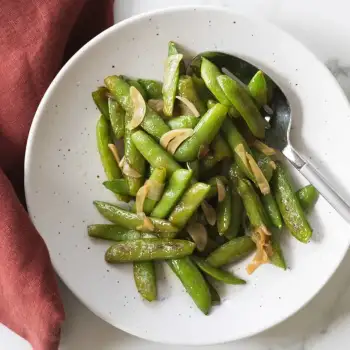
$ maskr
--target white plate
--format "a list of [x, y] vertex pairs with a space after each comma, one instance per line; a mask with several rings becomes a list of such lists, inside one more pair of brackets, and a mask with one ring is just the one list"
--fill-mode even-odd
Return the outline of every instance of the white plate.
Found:
[[[181, 8], [155, 12], [135, 17], [114, 26], [91, 41], [70, 60], [57, 76], [46, 93], [36, 113], [29, 137], [25, 165], [25, 182], [27, 203], [32, 220], [47, 243], [54, 266], [63, 280], [87, 307], [109, 323], [131, 334], [154, 341], [177, 344], [209, 344], [227, 342], [252, 335], [275, 325], [295, 313], [315, 295], [331, 276], [343, 258], [349, 244], [349, 227], [321, 198], [311, 216], [315, 238], [305, 246], [286, 234], [283, 244], [289, 269], [285, 272], [271, 266], [260, 267], [252, 276], [247, 276], [243, 263], [232, 269], [239, 275], [248, 280], [247, 286], [222, 286], [223, 302], [208, 316], [203, 316], [197, 309], [178, 281], [164, 264], [160, 265], [159, 302], [148, 303], [141, 300], [134, 285], [131, 266], [109, 266], [104, 261], [104, 253], [109, 243], [89, 239], [86, 230], [88, 224], [104, 222], [92, 204], [93, 199], [114, 201], [114, 196], [104, 189], [101, 183], [104, 177], [95, 143], [95, 126], [98, 114], [91, 98], [91, 91], [103, 83], [105, 75], [120, 74], [161, 79], [168, 40], [175, 40], [192, 54], [209, 50], [220, 50], [245, 58], [263, 69], [277, 81], [290, 97], [295, 118], [292, 138], [297, 149], [304, 154], [310, 155], [321, 168], [327, 171], [344, 191], [347, 187], [349, 170], [348, 156], [343, 145], [347, 141], [350, 128], [350, 109], [343, 93], [327, 69], [302, 45], [280, 30], [269, 24], [241, 17], [225, 9], [203, 8]], [[297, 176], [299, 184], [306, 183]]]

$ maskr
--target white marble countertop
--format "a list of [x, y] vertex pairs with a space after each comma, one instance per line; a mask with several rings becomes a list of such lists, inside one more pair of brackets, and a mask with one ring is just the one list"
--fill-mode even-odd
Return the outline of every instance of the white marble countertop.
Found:
[[[311, 49], [332, 71], [350, 98], [350, 23], [349, 18], [350, 0], [202, 0], [116, 0], [115, 9], [115, 20], [119, 21], [138, 13], [164, 7], [195, 4], [200, 4], [230, 7], [243, 14], [267, 19], [289, 32]], [[350, 270], [350, 253], [348, 253], [341, 266], [329, 282], [308, 306], [286, 321], [270, 330], [248, 339], [228, 344], [205, 347], [209, 350], [325, 350], [333, 348], [339, 350], [348, 349], [350, 340]], [[194, 349], [192, 347], [166, 346], [141, 340], [116, 329], [95, 316], [78, 301], [64, 285], [60, 284], [67, 316], [63, 331], [60, 350], [82, 349], [87, 350], [109, 350], [113, 349], [126, 350], [148, 349], [153, 350], [163, 349], [176, 350]], [[19, 350], [27, 350], [32, 349], [28, 343], [0, 324], [0, 349]]]

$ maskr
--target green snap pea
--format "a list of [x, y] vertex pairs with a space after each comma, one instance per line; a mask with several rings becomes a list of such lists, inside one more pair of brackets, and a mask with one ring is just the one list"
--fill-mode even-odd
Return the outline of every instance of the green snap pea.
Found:
[[271, 242], [272, 254], [269, 258], [271, 263], [276, 266], [286, 270], [287, 267], [286, 264], [282, 249], [280, 245], [280, 233], [274, 231], [272, 234], [271, 238]]
[[[194, 75], [193, 74], [192, 78], [195, 88], [198, 94], [200, 99], [205, 102], [208, 102], [208, 100], [213, 99], [214, 96], [211, 93], [207, 87], [203, 79]], [[211, 108], [207, 103], [207, 109]]]
[[140, 239], [128, 241], [118, 242], [111, 246], [105, 253], [105, 260], [110, 263], [117, 263], [139, 261], [161, 260], [181, 258], [193, 253], [195, 247], [194, 243], [187, 240], [172, 239], [164, 238], [150, 238], [146, 239]]
[[225, 233], [225, 237], [229, 239], [235, 238], [238, 235], [242, 222], [243, 206], [241, 198], [237, 192], [235, 184], [231, 184], [231, 218], [230, 225], [228, 229]]
[[253, 181], [255, 181], [255, 178], [251, 170], [246, 165], [236, 151], [236, 147], [240, 144], [242, 144], [246, 152], [252, 155], [252, 153], [247, 143], [230, 119], [226, 118], [226, 119], [223, 123], [222, 128], [221, 128], [224, 136], [232, 151], [234, 155], [235, 161], [241, 170], [247, 177]]
[[202, 57], [201, 70], [201, 76], [205, 83], [207, 87], [210, 91], [220, 103], [228, 107], [232, 105], [230, 101], [218, 83], [217, 78], [222, 74], [218, 68], [211, 62], [207, 58]]
[[264, 208], [259, 197], [255, 191], [249, 180], [243, 179], [238, 179], [237, 188], [238, 192], [242, 199], [244, 207], [247, 213], [250, 222], [254, 228], [258, 228], [262, 226], [270, 227], [268, 218]]
[[318, 192], [316, 188], [312, 185], [308, 185], [298, 190], [296, 194], [303, 209], [303, 210], [307, 212], [310, 208], [312, 208], [317, 200], [318, 196]]
[[173, 54], [174, 50], [170, 49], [175, 46], [171, 42], [168, 47], [170, 48], [169, 53], [165, 66], [162, 93], [163, 97], [164, 105], [163, 111], [165, 116], [170, 117], [172, 116], [174, 108], [175, 100], [176, 93], [178, 84], [180, 71], [180, 64], [183, 58], [183, 54]]
[[[121, 106], [125, 111], [128, 115], [133, 115], [133, 105], [130, 96], [130, 85], [126, 82], [120, 77], [116, 76], [110, 76], [105, 79], [105, 84]], [[140, 126], [151, 135], [157, 139], [160, 139], [162, 135], [170, 130], [168, 126], [163, 120], [156, 112], [146, 105], [146, 111], [145, 116]], [[127, 124], [125, 129], [128, 129]]]
[[[166, 169], [164, 168], [155, 168], [151, 174], [150, 178], [148, 178], [152, 181], [155, 181], [160, 184], [164, 185], [166, 178]], [[146, 215], [150, 214], [161, 197], [163, 192], [159, 192], [159, 198], [157, 199], [146, 198], [144, 202], [144, 206], [143, 209]]]
[[222, 201], [218, 203], [217, 208], [217, 228], [220, 235], [224, 235], [228, 230], [230, 226], [232, 210], [231, 208], [232, 202], [231, 190], [230, 190], [229, 186], [226, 186], [225, 197]]
[[[125, 155], [124, 153], [125, 160], [130, 166], [132, 168], [138, 172], [141, 176], [137, 178], [124, 174], [129, 186], [129, 191], [132, 196], [136, 196], [137, 192], [142, 185], [144, 181], [144, 176], [146, 168], [145, 160], [142, 155], [136, 147], [132, 141], [132, 131], [127, 127], [125, 128], [124, 143], [124, 147]], [[128, 124], [132, 118], [130, 114], [126, 112], [125, 119], [125, 124]]]
[[126, 195], [124, 196], [130, 195], [130, 191], [129, 186], [127, 180], [123, 179], [118, 179], [114, 180], [108, 181], [103, 182], [103, 185], [108, 189], [114, 193], [120, 195]]
[[122, 108], [118, 103], [118, 102], [110, 98], [108, 100], [109, 115], [110, 121], [114, 135], [116, 139], [120, 139], [124, 137], [125, 125], [125, 112]]
[[143, 79], [139, 79], [138, 81], [146, 92], [148, 97], [148, 99], [162, 99], [162, 83], [159, 82], [159, 81]]
[[232, 181], [235, 183], [236, 183], [238, 178], [244, 178], [244, 174], [236, 162], [230, 166], [230, 167], [228, 171], [228, 175], [231, 181]]
[[212, 306], [219, 305], [221, 304], [221, 299], [219, 294], [216, 289], [207, 278], [204, 277], [206, 281], [210, 292], [211, 298], [211, 302]]
[[132, 140], [134, 144], [143, 156], [154, 168], [158, 167], [162, 167], [166, 169], [167, 175], [168, 177], [175, 171], [182, 168], [180, 166], [169, 153], [165, 150], [151, 137], [144, 132], [139, 130], [132, 134]]
[[209, 179], [208, 184], [210, 185], [210, 189], [207, 195], [206, 199], [210, 199], [216, 196], [217, 196], [218, 192], [217, 187], [217, 180], [221, 181], [224, 185], [227, 184], [228, 184], [228, 182], [225, 176], [216, 176]]
[[[97, 123], [96, 129], [96, 133], [97, 145], [100, 156], [101, 162], [108, 180], [113, 180], [121, 178], [122, 174], [120, 169], [115, 159], [108, 146], [109, 144], [113, 143], [110, 132], [108, 120], [102, 115], [101, 116]], [[127, 201], [127, 197], [121, 195], [117, 195], [117, 198], [122, 201]]]
[[274, 197], [271, 193], [268, 194], [260, 197], [264, 206], [265, 210], [271, 221], [273, 225], [279, 229], [281, 229], [283, 225], [282, 217], [278, 208], [278, 206]]
[[227, 113], [227, 109], [224, 105], [216, 104], [212, 109], [208, 110], [200, 120], [194, 129], [194, 132], [192, 136], [183, 142], [177, 150], [174, 155], [175, 159], [183, 162], [195, 160], [198, 156], [199, 151], [201, 146], [207, 144], [211, 143], [214, 138], [218, 132], [225, 118]]
[[217, 101], [210, 99], [207, 101], [207, 108], [209, 109], [213, 107], [214, 105], [218, 103]]
[[226, 75], [221, 75], [216, 79], [219, 85], [226, 95], [232, 104], [238, 111], [244, 119], [248, 127], [255, 137], [260, 138], [264, 138], [265, 134], [265, 122], [254, 102], [247, 91], [237, 82]]
[[[94, 201], [94, 204], [99, 212], [107, 219], [112, 222], [125, 228], [134, 230], [145, 231], [150, 231], [143, 228], [143, 218], [134, 213], [129, 212], [109, 203], [98, 201]], [[152, 223], [154, 227], [154, 232], [159, 234], [161, 236], [168, 238], [174, 237], [179, 230], [178, 228], [174, 226], [169, 222], [161, 219], [153, 218], [149, 218]]]
[[108, 89], [105, 87], [101, 87], [96, 90], [97, 91], [92, 92], [92, 97], [97, 107], [101, 113], [105, 118], [109, 119], [108, 99], [107, 97]]
[[263, 106], [268, 103], [268, 89], [267, 84], [264, 73], [260, 70], [253, 76], [248, 85], [248, 90], [250, 94], [261, 108]]
[[176, 129], [189, 128], [194, 129], [194, 127], [198, 124], [199, 118], [191, 115], [185, 115], [183, 116], [175, 117], [170, 119], [168, 122], [169, 127], [172, 129]]
[[243, 284], [247, 283], [243, 280], [235, 276], [228, 272], [212, 266], [206, 261], [203, 259], [193, 256], [192, 258], [195, 262], [199, 268], [201, 270], [208, 275], [213, 278], [217, 280], [226, 284], [231, 284], [235, 285], [239, 284]]
[[212, 151], [212, 155], [209, 155], [204, 158], [201, 163], [203, 170], [207, 170], [212, 168], [216, 164], [225, 158], [228, 158], [232, 156], [232, 154], [231, 150], [229, 146], [225, 140], [221, 135], [222, 134], [217, 134], [210, 146], [210, 147]]
[[276, 163], [277, 167], [273, 179], [272, 178], [273, 189], [276, 199], [278, 205], [284, 221], [287, 227], [293, 236], [303, 243], [307, 243], [310, 239], [312, 235], [312, 230], [304, 213], [298, 198], [293, 190], [287, 173], [280, 163]]
[[[168, 56], [180, 54], [180, 53], [175, 42], [171, 41], [168, 44]], [[180, 62], [179, 69], [179, 74], [184, 74], [185, 70], [185, 64], [183, 60]]]
[[192, 178], [193, 172], [189, 170], [181, 169], [177, 169], [172, 175], [169, 180], [167, 187], [166, 187], [162, 197], [153, 210], [151, 216], [155, 218], [165, 218], [172, 211], [176, 204], [184, 193], [188, 186]]
[[200, 165], [199, 160], [196, 159], [196, 160], [189, 162], [186, 163], [188, 169], [192, 170], [194, 178], [198, 178], [200, 174]]
[[205, 113], [207, 109], [205, 105], [198, 95], [192, 78], [191, 76], [185, 75], [186, 76], [182, 76], [179, 78], [178, 87], [178, 92], [180, 96], [185, 98], [192, 102], [200, 114], [201, 116]]
[[156, 273], [155, 266], [153, 261], [134, 261], [133, 264], [133, 271], [135, 284], [139, 293], [142, 297], [148, 301], [153, 301], [157, 299], [157, 292]]
[[176, 275], [180, 280], [187, 292], [200, 310], [206, 315], [209, 313], [212, 304], [212, 300], [209, 288], [207, 283], [203, 276], [196, 266], [188, 256], [186, 258], [170, 260], [168, 263], [171, 268]]
[[210, 190], [210, 186], [204, 183], [197, 182], [190, 187], [184, 194], [180, 200], [171, 213], [168, 219], [170, 223], [177, 227], [181, 229], [186, 225], [188, 221], [194, 213], [205, 198]]
[[244, 257], [250, 253], [255, 250], [256, 246], [250, 237], [246, 236], [235, 238], [222, 245], [211, 253], [206, 260], [211, 266], [215, 267], [219, 267], [230, 263], [238, 260]]
[[146, 92], [142, 85], [139, 82], [139, 81], [131, 79], [125, 79], [126, 81], [130, 86], [134, 86], [141, 94], [145, 101], [148, 99], [147, 93]]
[[88, 225], [88, 235], [91, 237], [98, 238], [106, 240], [120, 241], [124, 241], [136, 239], [140, 239], [143, 235], [141, 233], [135, 230], [131, 230], [117, 225], [105, 224], [97, 224], [93, 225]]
[[255, 160], [257, 164], [258, 165], [267, 181], [270, 182], [271, 179], [273, 174], [274, 169], [272, 166], [272, 161], [271, 157], [260, 152], [254, 149], [252, 149], [252, 153]]

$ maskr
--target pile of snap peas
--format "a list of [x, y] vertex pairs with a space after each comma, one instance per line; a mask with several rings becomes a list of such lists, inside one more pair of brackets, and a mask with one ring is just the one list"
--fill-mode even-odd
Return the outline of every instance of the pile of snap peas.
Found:
[[[295, 192], [286, 169], [280, 161], [280, 153], [263, 143], [265, 129], [269, 126], [263, 115], [272, 110], [269, 105], [275, 86], [262, 71], [258, 71], [247, 84], [222, 73], [210, 60], [202, 57], [200, 71], [186, 76], [183, 56], [174, 43], [170, 41], [165, 65], [163, 82], [112, 75], [105, 78], [105, 85], [92, 93], [93, 99], [101, 114], [96, 127], [97, 146], [107, 180], [102, 184], [116, 195], [115, 203], [94, 201], [95, 208], [113, 224], [97, 224], [88, 226], [89, 237], [114, 241], [105, 254], [106, 263], [132, 263], [135, 283], [141, 296], [148, 301], [157, 300], [156, 260], [165, 260], [201, 311], [207, 315], [213, 305], [220, 303], [220, 297], [213, 284], [213, 280], [233, 285], [246, 284], [244, 280], [223, 269], [225, 265], [235, 262], [255, 251], [255, 255], [247, 267], [248, 274], [263, 264], [270, 263], [286, 270], [286, 264], [280, 244], [281, 229], [285, 226], [294, 237], [306, 244], [313, 234], [306, 215], [316, 201], [318, 193], [311, 184]], [[117, 143], [124, 145], [124, 154], [118, 154]], [[128, 203], [128, 211], [121, 206], [120, 201]]]

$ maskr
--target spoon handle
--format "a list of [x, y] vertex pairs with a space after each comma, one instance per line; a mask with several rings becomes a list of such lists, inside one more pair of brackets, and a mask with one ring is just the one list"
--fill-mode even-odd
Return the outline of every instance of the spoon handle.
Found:
[[341, 216], [350, 224], [350, 206], [346, 202], [334, 189], [329, 182], [314, 166], [307, 162], [299, 169], [299, 170], [310, 183], [315, 186], [318, 191]]

